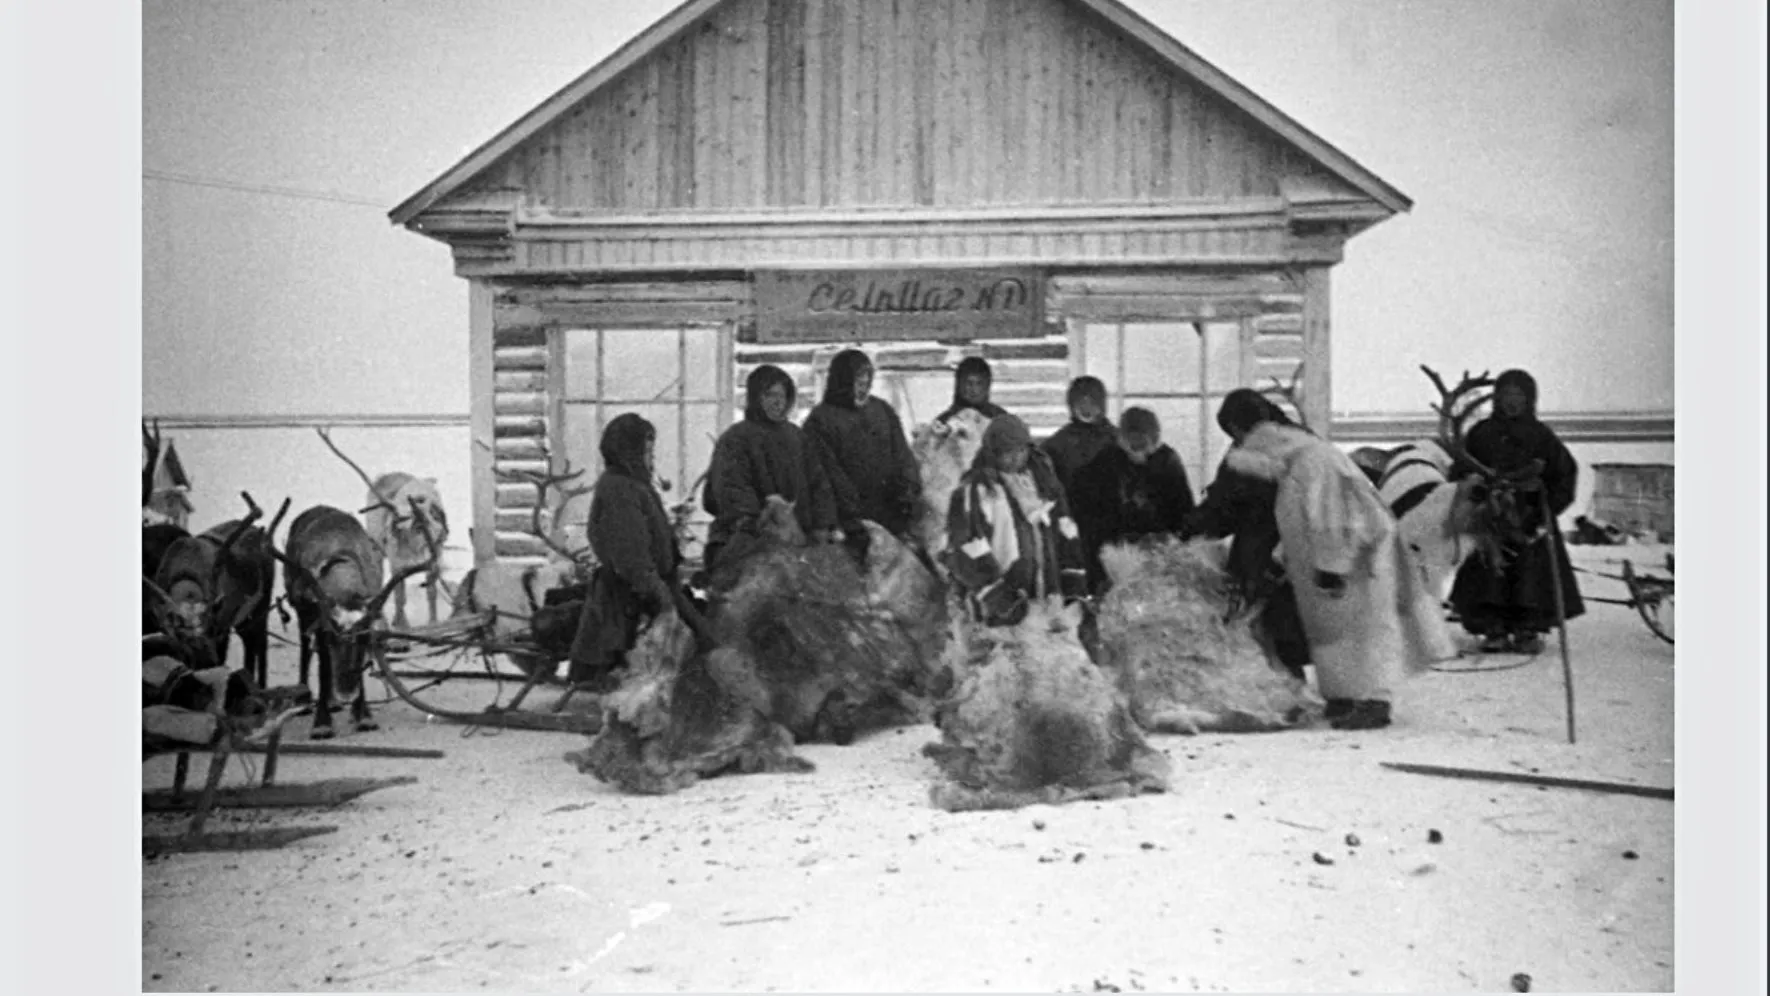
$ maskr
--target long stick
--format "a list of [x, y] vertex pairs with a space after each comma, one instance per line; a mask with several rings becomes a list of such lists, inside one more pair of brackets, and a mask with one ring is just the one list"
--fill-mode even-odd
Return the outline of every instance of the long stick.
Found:
[[1545, 541], [1548, 546], [1556, 617], [1565, 690], [1568, 740], [1570, 744], [1575, 744], [1575, 707], [1573, 678], [1568, 643], [1565, 614], [1564, 593], [1560, 577], [1559, 553], [1557, 548], [1558, 528], [1549, 508], [1546, 486], [1538, 490], [1540, 508], [1544, 517]]
[[1672, 800], [1674, 796], [1674, 789], [1621, 783], [1512, 772], [1385, 761], [1379, 763], [1386, 768], [1411, 773], [1473, 780], [1511, 782], [1534, 785], [1571, 788], [1625, 794]]

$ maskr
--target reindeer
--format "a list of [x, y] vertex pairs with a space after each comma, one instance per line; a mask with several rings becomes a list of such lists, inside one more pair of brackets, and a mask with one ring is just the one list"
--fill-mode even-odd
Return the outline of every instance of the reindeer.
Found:
[[[1432, 406], [1439, 417], [1438, 437], [1400, 446], [1388, 456], [1377, 479], [1379, 493], [1398, 520], [1401, 539], [1412, 554], [1427, 590], [1443, 599], [1463, 562], [1478, 549], [1496, 560], [1521, 527], [1516, 502], [1517, 488], [1532, 470], [1502, 476], [1469, 455], [1463, 443], [1466, 423], [1491, 399], [1492, 378], [1486, 373], [1472, 377], [1467, 371], [1453, 389], [1430, 367], [1420, 367], [1439, 393], [1439, 402]], [[1472, 472], [1453, 479], [1459, 467]]]
[[[333, 443], [327, 430], [322, 428], [315, 430], [329, 449], [355, 471], [369, 488], [368, 503], [361, 511], [366, 532], [384, 555], [389, 572], [397, 573], [415, 564], [427, 565], [424, 583], [430, 621], [437, 621], [438, 589], [442, 584], [440, 559], [431, 555], [430, 542], [440, 548], [448, 536], [447, 518], [435, 478], [422, 478], [403, 472], [391, 472], [372, 479]], [[394, 591], [394, 629], [410, 628], [406, 613], [406, 592], [403, 584]]]
[[248, 493], [241, 493], [249, 509], [248, 516], [219, 525], [201, 535], [184, 537], [171, 544], [152, 578], [144, 575], [144, 586], [158, 630], [178, 658], [195, 668], [224, 666], [231, 632], [240, 633], [244, 654], [243, 669], [262, 689], [267, 683], [268, 612], [274, 575], [270, 537], [290, 505], [286, 499], [267, 531], [253, 525], [263, 515]]
[[403, 567], [384, 584], [381, 551], [355, 516], [331, 506], [318, 505], [304, 511], [291, 524], [284, 550], [275, 554], [283, 564], [287, 597], [297, 612], [300, 634], [299, 654], [300, 684], [307, 685], [310, 658], [317, 652], [319, 663], [319, 688], [310, 738], [327, 740], [334, 736], [331, 711], [335, 701], [349, 700], [355, 732], [376, 730], [365, 695], [363, 675], [369, 664], [373, 631], [381, 624], [380, 613], [388, 597], [410, 577], [432, 568], [439, 548], [431, 542], [432, 559]]

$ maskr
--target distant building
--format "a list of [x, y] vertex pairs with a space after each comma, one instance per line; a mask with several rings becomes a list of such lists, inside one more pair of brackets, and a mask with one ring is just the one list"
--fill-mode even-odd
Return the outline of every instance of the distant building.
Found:
[[732, 420], [740, 379], [755, 363], [775, 362], [795, 373], [809, 402], [832, 350], [856, 342], [874, 351], [884, 390], [926, 419], [962, 355], [984, 355], [996, 368], [994, 399], [1045, 433], [1065, 421], [1064, 387], [1071, 376], [1093, 373], [1108, 384], [1114, 414], [1130, 403], [1154, 409], [1197, 483], [1207, 482], [1225, 444], [1210, 415], [1229, 389], [1301, 376], [1298, 400], [1309, 423], [1327, 432], [1331, 413], [1330, 274], [1350, 236], [1412, 206], [1405, 195], [1115, 0], [907, 0], [891, 5], [810, 0], [690, 0], [393, 209], [391, 220], [449, 245], [470, 293], [475, 562], [544, 553], [527, 531], [536, 489], [508, 475], [570, 464], [593, 476], [600, 428], [618, 412], [637, 411], [659, 426], [659, 473], [682, 486], [706, 468], [713, 437]]
[[143, 509], [144, 524], [171, 523], [188, 529], [188, 520], [193, 508], [188, 497], [191, 487], [191, 483], [178, 456], [175, 443], [167, 439], [152, 470], [152, 491]]

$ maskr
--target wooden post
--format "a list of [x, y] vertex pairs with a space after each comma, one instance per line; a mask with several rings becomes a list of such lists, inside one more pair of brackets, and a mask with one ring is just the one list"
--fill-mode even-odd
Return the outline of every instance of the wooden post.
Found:
[[485, 280], [469, 280], [470, 388], [471, 407], [470, 424], [470, 464], [472, 499], [471, 533], [475, 567], [486, 567], [496, 558], [496, 505], [494, 409], [494, 287]]
[[1324, 439], [1330, 437], [1332, 409], [1330, 296], [1329, 268], [1324, 265], [1305, 268], [1302, 275], [1303, 295], [1303, 382], [1301, 386], [1301, 414], [1310, 427]]
[[1552, 578], [1552, 586], [1564, 680], [1568, 739], [1570, 744], [1575, 744], [1575, 705], [1573, 680], [1566, 628], [1564, 593], [1560, 576], [1560, 558], [1556, 543], [1558, 536], [1558, 526], [1549, 507], [1546, 488], [1538, 488], [1539, 506], [1544, 517], [1544, 542], [1548, 544], [1549, 562]]
[[280, 725], [269, 737], [266, 744], [266, 757], [263, 767], [262, 786], [269, 787], [273, 785], [277, 770], [277, 764], [281, 742], [282, 731]]

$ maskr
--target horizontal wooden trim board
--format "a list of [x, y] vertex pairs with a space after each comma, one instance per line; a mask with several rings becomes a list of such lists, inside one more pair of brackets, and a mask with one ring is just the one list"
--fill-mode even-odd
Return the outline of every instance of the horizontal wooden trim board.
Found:
[[[341, 415], [311, 414], [189, 414], [143, 415], [144, 420], [158, 422], [162, 431], [197, 430], [304, 429], [329, 427], [368, 428], [469, 428], [469, 414], [363, 414]], [[1675, 414], [1661, 411], [1549, 413], [1544, 418], [1565, 442], [1596, 443], [1654, 442], [1670, 443], [1675, 440]], [[1436, 418], [1429, 413], [1359, 412], [1336, 414], [1332, 424], [1332, 438], [1340, 443], [1399, 442], [1435, 434]], [[499, 414], [500, 435], [520, 435], [519, 428], [537, 428], [545, 423], [539, 416]], [[524, 402], [534, 404], [538, 396], [528, 395]]]
[[[1566, 443], [1674, 442], [1675, 437], [1675, 414], [1666, 412], [1618, 411], [1614, 412], [1572, 412], [1543, 414], [1543, 419]], [[1338, 443], [1399, 442], [1436, 435], [1437, 417], [1431, 413], [1345, 413], [1334, 415], [1331, 436]]]
[[861, 227], [894, 224], [1065, 223], [1263, 218], [1285, 221], [1291, 205], [1282, 197], [1249, 197], [1232, 200], [1208, 200], [1150, 203], [1052, 205], [1044, 204], [974, 206], [931, 208], [889, 206], [843, 209], [815, 208], [764, 209], [717, 212], [681, 209], [625, 214], [521, 205], [511, 214], [514, 225], [525, 227], [623, 227], [646, 228], [686, 226], [705, 228], [808, 227]]
[[228, 414], [143, 414], [143, 421], [157, 422], [163, 431], [203, 429], [302, 429], [332, 427], [374, 428], [467, 428], [470, 423], [470, 415], [466, 413], [372, 414]]

